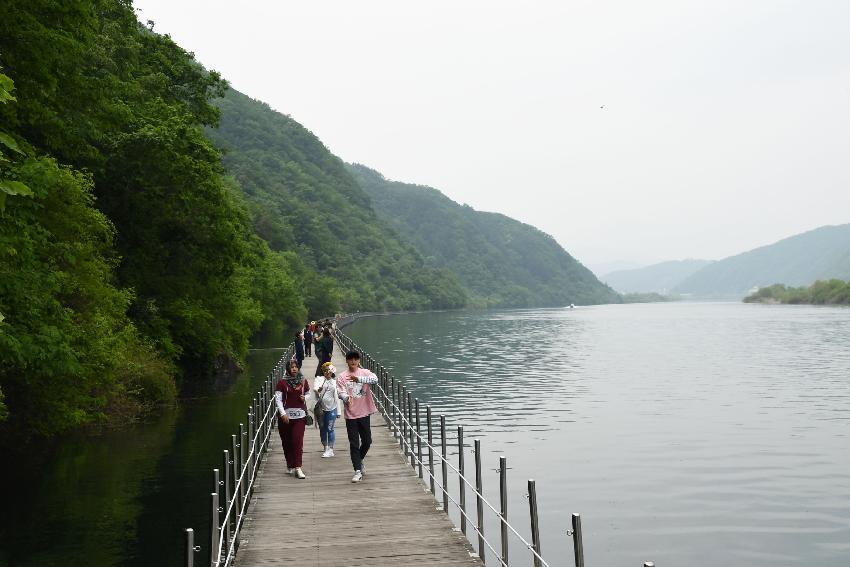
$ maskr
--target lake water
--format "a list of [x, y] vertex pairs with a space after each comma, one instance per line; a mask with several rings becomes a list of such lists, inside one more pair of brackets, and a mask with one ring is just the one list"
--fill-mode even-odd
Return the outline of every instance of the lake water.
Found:
[[[528, 538], [527, 478], [537, 480], [543, 555], [554, 565], [571, 565], [570, 513], [582, 513], [586, 566], [638, 565], [650, 560], [659, 565], [850, 566], [850, 308], [704, 303], [674, 303], [565, 309], [437, 313], [365, 318], [345, 330], [436, 411], [446, 415], [450, 430], [462, 423], [467, 441], [482, 439], [485, 494], [498, 508], [498, 456], [506, 455], [509, 467], [510, 519]], [[488, 520], [487, 535], [498, 549], [498, 524]], [[529, 563], [515, 540], [511, 542], [518, 565]], [[472, 454], [466, 454], [467, 471], [471, 471]]]
[[222, 467], [222, 451], [230, 446], [230, 435], [238, 432], [238, 422], [244, 422], [251, 398], [284, 351], [272, 349], [250, 352], [245, 370], [226, 393], [182, 402], [180, 408], [170, 410], [147, 422], [94, 437], [75, 437], [56, 440], [51, 446], [33, 446], [23, 455], [4, 462], [0, 475], [5, 492], [0, 531], [0, 566], [43, 567], [57, 565], [97, 567], [116, 566], [151, 567], [183, 565], [184, 529], [191, 527], [204, 551], [196, 555], [196, 565], [206, 564], [208, 555], [209, 507], [213, 468]]
[[[437, 313], [365, 318], [345, 329], [439, 413], [447, 414], [450, 430], [463, 423], [467, 442], [482, 439], [485, 493], [497, 506], [498, 455], [509, 458], [510, 520], [528, 534], [527, 478], [536, 478], [541, 518], [542, 551], [553, 565], [572, 565], [571, 541], [566, 534], [572, 512], [582, 513], [587, 567], [643, 564], [702, 566], [850, 565], [850, 309], [732, 304], [669, 304], [581, 307], [576, 309]], [[248, 408], [248, 401], [281, 354], [280, 349], [252, 351], [245, 372], [227, 393], [189, 401], [149, 422], [96, 437], [59, 439], [53, 447], [31, 447], [24, 456], [3, 460], [0, 477], [6, 491], [0, 529], [0, 566], [86, 565], [90, 567], [182, 565], [183, 529], [192, 526], [203, 549], [195, 564], [205, 562], [211, 469], [220, 466], [222, 452]], [[528, 565], [528, 557], [513, 540], [512, 565]], [[486, 532], [498, 548], [498, 525], [490, 518]], [[467, 471], [472, 471], [472, 453], [466, 453]]]

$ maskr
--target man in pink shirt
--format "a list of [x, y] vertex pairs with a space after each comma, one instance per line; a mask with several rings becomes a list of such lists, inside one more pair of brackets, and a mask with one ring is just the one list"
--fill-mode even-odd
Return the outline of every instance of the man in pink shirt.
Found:
[[340, 374], [337, 378], [337, 388], [340, 398], [346, 403], [344, 412], [346, 423], [346, 428], [350, 446], [350, 454], [355, 473], [351, 482], [360, 482], [363, 477], [363, 461], [368, 451], [372, 441], [370, 423], [370, 415], [377, 411], [370, 385], [377, 383], [378, 379], [373, 373], [366, 369], [360, 368], [360, 353], [356, 351], [349, 351], [346, 355], [347, 370]]

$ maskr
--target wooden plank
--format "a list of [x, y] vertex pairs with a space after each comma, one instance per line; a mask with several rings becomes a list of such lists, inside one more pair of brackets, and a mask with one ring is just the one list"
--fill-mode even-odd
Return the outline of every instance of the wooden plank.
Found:
[[[295, 560], [299, 566], [366, 566], [375, 567], [417, 564], [472, 567], [482, 565], [465, 536], [455, 531], [447, 515], [437, 509], [438, 504], [403, 456], [380, 414], [372, 415], [373, 442], [364, 464], [364, 477], [361, 483], [350, 483], [353, 471], [350, 459], [344, 417], [337, 420], [335, 458], [321, 458], [322, 449], [317, 428], [308, 428], [305, 434], [303, 469], [308, 478], [303, 480], [287, 475], [279, 437], [274, 433], [260, 470], [253, 500], [241, 534], [235, 565], [243, 567], [289, 564]], [[340, 373], [346, 368], [343, 355], [335, 345], [332, 361]], [[305, 359], [304, 371], [312, 385], [317, 358]]]

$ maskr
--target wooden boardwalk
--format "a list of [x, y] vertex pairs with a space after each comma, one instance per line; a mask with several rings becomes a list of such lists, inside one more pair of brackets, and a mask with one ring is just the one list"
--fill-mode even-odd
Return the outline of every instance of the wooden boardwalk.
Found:
[[[483, 565], [463, 535], [456, 531], [445, 513], [437, 509], [437, 502], [405, 460], [380, 414], [372, 415], [373, 443], [365, 461], [363, 482], [351, 483], [352, 471], [344, 419], [337, 419], [335, 458], [321, 458], [322, 449], [317, 428], [308, 428], [305, 434], [303, 466], [307, 479], [301, 480], [285, 474], [286, 467], [278, 435], [274, 432], [259, 472], [253, 500], [241, 533], [241, 542], [235, 564], [242, 567], [273, 565], [321, 566], [402, 566], [406, 565], [477, 566]], [[304, 372], [312, 384], [317, 358], [305, 359]], [[333, 363], [340, 373], [346, 368], [344, 358], [335, 346]]]

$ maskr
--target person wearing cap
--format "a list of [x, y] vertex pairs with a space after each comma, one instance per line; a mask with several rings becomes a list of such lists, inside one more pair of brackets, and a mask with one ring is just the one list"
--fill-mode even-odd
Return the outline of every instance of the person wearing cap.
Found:
[[322, 365], [322, 375], [315, 379], [314, 386], [318, 401], [317, 406], [318, 411], [316, 417], [320, 432], [320, 437], [323, 447], [322, 458], [334, 457], [335, 431], [335, 421], [341, 412], [340, 407], [341, 402], [336, 385], [336, 369], [329, 361]]
[[360, 367], [361, 354], [357, 351], [353, 350], [346, 353], [346, 361], [348, 369], [337, 377], [337, 389], [340, 397], [345, 403], [344, 411], [352, 464], [355, 472], [351, 482], [360, 482], [363, 477], [363, 460], [366, 456], [372, 441], [370, 422], [370, 415], [377, 411], [371, 388], [378, 380], [377, 376], [368, 370]]
[[287, 466], [287, 474], [294, 475], [301, 480], [307, 478], [302, 470], [303, 444], [307, 413], [306, 397], [310, 389], [307, 379], [301, 374], [296, 360], [292, 359], [287, 365], [285, 375], [278, 381], [275, 391], [275, 402], [278, 412], [278, 429], [281, 440]]

